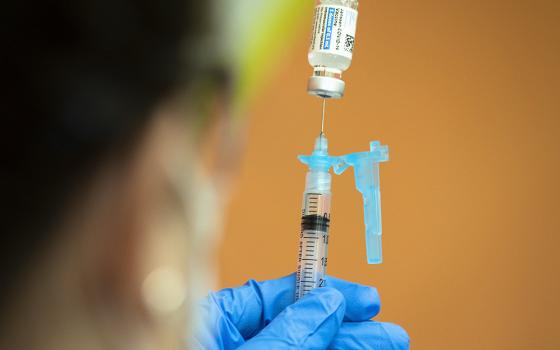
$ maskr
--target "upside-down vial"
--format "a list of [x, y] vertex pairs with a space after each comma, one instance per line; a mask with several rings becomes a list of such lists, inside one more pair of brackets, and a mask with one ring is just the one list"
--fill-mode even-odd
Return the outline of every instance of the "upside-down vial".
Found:
[[308, 93], [323, 98], [333, 98], [337, 99], [342, 97], [345, 89], [345, 83], [342, 79], [342, 73], [349, 68], [351, 63], [356, 32], [358, 0], [318, 0], [314, 14], [311, 41], [308, 56], [309, 63], [313, 68], [313, 72], [308, 81]]

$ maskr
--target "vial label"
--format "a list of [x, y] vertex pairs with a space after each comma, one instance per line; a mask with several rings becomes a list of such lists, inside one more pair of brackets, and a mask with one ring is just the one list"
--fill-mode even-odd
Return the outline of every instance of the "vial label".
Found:
[[318, 5], [315, 9], [311, 42], [310, 51], [327, 52], [343, 56], [348, 58], [352, 58], [352, 53], [354, 46], [354, 41], [356, 29], [357, 17], [357, 11], [348, 7], [328, 5]]

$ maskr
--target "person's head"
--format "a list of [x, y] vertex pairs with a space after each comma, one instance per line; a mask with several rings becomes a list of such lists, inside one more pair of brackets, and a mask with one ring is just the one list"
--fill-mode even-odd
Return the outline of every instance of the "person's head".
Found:
[[203, 43], [207, 35], [208, 17], [207, 1], [169, 0], [117, 0], [69, 1], [11, 2], [3, 5], [3, 45], [0, 68], [4, 85], [0, 145], [1, 162], [0, 193], [3, 202], [2, 229], [0, 245], [0, 346], [56, 348], [175, 348], [179, 343], [178, 335], [186, 332], [184, 321], [189, 288], [188, 271], [197, 269], [192, 260], [195, 252], [201, 253], [196, 241], [197, 232], [208, 229], [214, 217], [203, 210], [212, 198], [200, 158], [208, 125], [214, 124], [207, 112], [215, 102], [207, 93], [226, 83], [227, 74], [210, 65]]

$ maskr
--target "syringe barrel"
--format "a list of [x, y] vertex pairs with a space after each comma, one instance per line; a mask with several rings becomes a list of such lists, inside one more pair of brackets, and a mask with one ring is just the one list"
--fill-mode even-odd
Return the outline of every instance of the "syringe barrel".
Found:
[[330, 221], [331, 199], [331, 174], [327, 171], [312, 171], [307, 172], [305, 190], [303, 196], [301, 225], [298, 260], [298, 265], [296, 277], [296, 288], [295, 299], [297, 300], [316, 287], [324, 287], [326, 283], [325, 275], [326, 271]]
[[331, 174], [327, 171], [309, 171], [306, 175], [306, 181], [304, 193], [312, 193], [331, 194], [331, 184], [332, 178]]

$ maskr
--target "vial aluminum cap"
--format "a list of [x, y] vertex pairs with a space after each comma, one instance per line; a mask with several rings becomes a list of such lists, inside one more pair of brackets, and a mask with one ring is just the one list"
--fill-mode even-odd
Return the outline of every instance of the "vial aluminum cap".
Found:
[[323, 98], [328, 98], [339, 99], [343, 96], [345, 87], [345, 82], [342, 80], [334, 77], [322, 76], [314, 76], [309, 77], [308, 83], [307, 90], [309, 94]]

